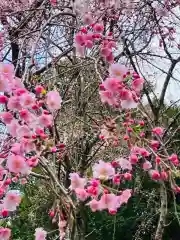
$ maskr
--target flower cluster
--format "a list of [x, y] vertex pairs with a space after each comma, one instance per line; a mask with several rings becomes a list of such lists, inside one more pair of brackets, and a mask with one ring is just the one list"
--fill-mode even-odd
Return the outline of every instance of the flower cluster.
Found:
[[109, 71], [109, 77], [105, 79], [105, 80], [100, 86], [100, 93], [101, 101], [110, 105], [111, 106], [119, 108], [127, 109], [136, 108], [139, 100], [140, 92], [141, 91], [143, 87], [144, 79], [140, 78], [138, 74], [135, 73], [131, 74], [126, 67], [120, 64], [116, 63], [117, 64], [111, 64]]
[[83, 18], [83, 22], [85, 26], [81, 28], [81, 29], [75, 36], [75, 43], [76, 49], [81, 56], [84, 56], [85, 50], [86, 49], [91, 49], [96, 45], [100, 45], [100, 53], [103, 58], [108, 62], [111, 63], [114, 61], [113, 50], [114, 49], [116, 48], [116, 44], [113, 38], [113, 36], [112, 32], [106, 33], [104, 27], [103, 23], [99, 22], [97, 22], [95, 18], [94, 19], [91, 13], [86, 13]]
[[[116, 184], [118, 179], [120, 179], [120, 174], [118, 174], [118, 169], [115, 169], [111, 163], [105, 162], [101, 160], [99, 162], [94, 164], [93, 169], [93, 178], [89, 180], [89, 181], [85, 178], [80, 177], [78, 173], [70, 173], [71, 185], [70, 187], [72, 191], [73, 189], [76, 196], [80, 201], [84, 201], [89, 199], [87, 206], [88, 204], [93, 212], [94, 212], [98, 210], [100, 211], [104, 210], [108, 210], [110, 214], [114, 214], [118, 211], [117, 210], [123, 203], [127, 203], [128, 200], [131, 196], [131, 190], [127, 189], [121, 192], [118, 192], [118, 194], [110, 193], [110, 188], [108, 191], [108, 186], [104, 185], [106, 182], [111, 181], [115, 184]], [[127, 174], [126, 172], [125, 175]], [[123, 178], [123, 173], [122, 176]], [[113, 188], [112, 191], [113, 193]]]
[[56, 91], [51, 91], [46, 94], [46, 90], [41, 86], [37, 86], [35, 89], [35, 95], [26, 89], [20, 79], [15, 77], [14, 67], [10, 64], [0, 63], [0, 91], [4, 93], [4, 95], [0, 95], [0, 103], [5, 111], [0, 113], [0, 117], [2, 121], [6, 126], [8, 133], [12, 139], [12, 144], [9, 146], [8, 153], [3, 157], [0, 168], [1, 183], [0, 188], [1, 198], [4, 196], [1, 206], [1, 215], [5, 217], [8, 216], [8, 211], [15, 211], [21, 201], [21, 194], [17, 191], [12, 190], [8, 192], [8, 186], [13, 182], [17, 182], [19, 178], [21, 184], [26, 183], [26, 178], [30, 173], [33, 167], [37, 166], [42, 149], [36, 142], [42, 143], [48, 136], [47, 129], [51, 128], [53, 124], [53, 117], [56, 110], [60, 109], [62, 100], [58, 92]]

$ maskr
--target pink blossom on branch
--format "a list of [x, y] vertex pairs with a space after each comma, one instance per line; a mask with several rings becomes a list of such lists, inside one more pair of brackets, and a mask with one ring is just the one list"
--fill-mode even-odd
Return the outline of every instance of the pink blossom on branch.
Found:
[[100, 210], [108, 209], [109, 212], [113, 212], [116, 213], [118, 208], [120, 207], [120, 205], [119, 196], [117, 196], [114, 194], [104, 194], [101, 198], [99, 202], [99, 206]]
[[21, 201], [21, 197], [19, 192], [17, 191], [16, 191], [11, 190], [7, 192], [5, 197], [3, 201], [4, 201], [3, 206], [3, 207], [9, 211], [15, 211], [16, 209], [19, 205]]
[[35, 240], [46, 240], [47, 232], [42, 228], [36, 228], [35, 231]]
[[125, 80], [124, 79], [124, 75], [128, 72], [128, 68], [123, 65], [122, 65], [118, 63], [114, 63], [116, 64], [111, 64], [109, 69], [109, 73], [111, 77], [119, 79], [121, 81]]
[[73, 190], [80, 189], [84, 189], [85, 184], [86, 186], [87, 180], [85, 178], [81, 178], [78, 173], [71, 173], [70, 176], [71, 184], [70, 189]]
[[0, 78], [7, 81], [12, 81], [12, 80], [14, 77], [14, 68], [13, 64], [4, 63], [0, 63]]
[[10, 240], [11, 234], [11, 230], [8, 228], [2, 228], [1, 226], [0, 231], [0, 239], [3, 240]]
[[15, 173], [17, 173], [28, 174], [28, 173], [30, 169], [27, 164], [25, 158], [19, 155], [16, 155], [12, 154], [8, 156], [7, 163], [7, 168], [8, 168], [10, 172]]
[[52, 5], [55, 6], [57, 5], [57, 0], [49, 0]]
[[132, 170], [132, 165], [130, 161], [124, 158], [120, 158], [116, 160], [119, 164], [123, 171], [124, 170]]
[[164, 131], [164, 129], [160, 127], [156, 127], [152, 129], [152, 133], [158, 135], [158, 136], [162, 136], [162, 135]]
[[86, 204], [89, 205], [90, 208], [92, 212], [97, 212], [95, 211], [100, 210], [100, 208], [99, 201], [98, 201], [94, 199], [92, 200]]
[[123, 191], [122, 192], [119, 198], [120, 202], [120, 206], [121, 205], [124, 203], [128, 204], [127, 203], [132, 194], [132, 190], [131, 189], [127, 189]]
[[101, 159], [99, 162], [94, 164], [93, 169], [93, 177], [101, 180], [105, 180], [112, 179], [115, 174], [115, 170], [110, 163], [102, 161]]
[[47, 93], [47, 97], [46, 102], [49, 109], [50, 110], [52, 111], [60, 109], [62, 101], [62, 100], [58, 92], [56, 91], [51, 91]]
[[85, 201], [88, 197], [89, 196], [85, 189], [77, 188], [76, 187], [75, 191], [77, 198], [81, 201]]
[[0, 115], [0, 117], [5, 124], [10, 124], [13, 119], [13, 115], [9, 112], [1, 112]]

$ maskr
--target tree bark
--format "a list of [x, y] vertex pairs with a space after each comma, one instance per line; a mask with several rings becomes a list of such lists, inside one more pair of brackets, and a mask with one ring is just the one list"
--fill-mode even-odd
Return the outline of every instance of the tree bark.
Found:
[[162, 240], [163, 238], [164, 229], [166, 220], [167, 212], [167, 194], [166, 189], [164, 184], [162, 184], [160, 188], [160, 198], [161, 204], [160, 211], [160, 215], [158, 224], [155, 235], [155, 240]]

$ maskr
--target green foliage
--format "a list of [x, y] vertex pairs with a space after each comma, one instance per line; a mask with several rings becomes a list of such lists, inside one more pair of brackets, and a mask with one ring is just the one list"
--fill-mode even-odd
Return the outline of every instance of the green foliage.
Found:
[[24, 196], [21, 204], [19, 208], [16, 216], [12, 218], [11, 223], [12, 228], [13, 240], [34, 240], [34, 233], [36, 228], [39, 227], [44, 227], [47, 231], [51, 231], [58, 227], [52, 224], [52, 218], [51, 220], [48, 214], [48, 210], [52, 207], [53, 200], [50, 193], [48, 194], [43, 187], [41, 187], [37, 180], [36, 184], [32, 182], [27, 184], [24, 188]]

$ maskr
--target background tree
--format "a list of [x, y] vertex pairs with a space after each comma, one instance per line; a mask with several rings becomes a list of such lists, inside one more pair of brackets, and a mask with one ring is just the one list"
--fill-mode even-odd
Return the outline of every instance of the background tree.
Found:
[[[99, 158], [111, 163], [115, 169], [116, 160], [119, 164], [122, 157], [130, 159], [133, 147], [138, 146], [146, 149], [138, 157], [139, 163], [126, 173], [121, 163], [118, 171], [122, 178], [121, 184], [116, 186], [110, 182], [101, 182], [101, 191], [123, 194], [126, 188], [131, 188], [133, 197], [130, 203], [130, 209], [135, 209], [131, 220], [139, 216], [134, 225], [132, 232], [136, 239], [143, 236], [158, 240], [163, 239], [164, 228], [168, 223], [168, 211], [179, 222], [175, 195], [179, 190], [177, 178], [179, 174], [177, 157], [174, 153], [179, 153], [178, 145], [179, 137], [178, 131], [179, 109], [174, 107], [180, 99], [170, 105], [166, 106], [167, 91], [172, 82], [178, 83], [179, 48], [178, 37], [179, 15], [178, 2], [174, 1], [156, 2], [143, 1], [139, 2], [128, 1], [62, 1], [36, 0], [34, 1], [11, 1], [11, 5], [4, 1], [0, 2], [2, 28], [1, 41], [2, 62], [11, 62], [16, 70], [7, 69], [5, 64], [1, 64], [2, 85], [0, 89], [7, 98], [2, 97], [3, 111], [13, 112], [13, 118], [18, 120], [21, 126], [28, 126], [27, 121], [23, 124], [22, 117], [25, 112], [19, 112], [23, 107], [38, 118], [43, 115], [43, 121], [49, 121], [53, 115], [53, 124], [46, 124], [38, 130], [32, 126], [28, 127], [37, 134], [32, 141], [36, 151], [29, 151], [22, 154], [26, 161], [33, 161], [32, 166], [39, 162], [38, 167], [32, 169], [28, 176], [21, 174], [13, 174], [11, 170], [6, 168], [6, 164], [12, 152], [12, 146], [14, 142], [24, 144], [26, 135], [22, 135], [22, 142], [8, 129], [11, 134], [6, 134], [1, 144], [3, 161], [2, 168], [8, 172], [3, 179], [3, 192], [7, 184], [7, 177], [15, 181], [21, 181], [26, 177], [30, 182], [39, 187], [43, 194], [43, 199], [53, 196], [47, 204], [48, 208], [53, 210], [54, 222], [61, 224], [60, 231], [61, 239], [65, 238], [64, 233], [71, 239], [84, 239], [87, 234], [91, 238], [91, 225], [86, 225], [88, 217], [93, 218], [92, 214], [87, 215], [85, 208], [86, 200], [83, 204], [79, 199], [76, 189], [69, 189], [72, 184], [72, 173], [77, 172], [80, 178], [86, 176], [89, 180], [94, 171], [92, 168]], [[15, 111], [16, 103], [11, 108], [9, 103], [17, 93], [18, 78], [9, 88], [4, 87], [5, 77], [10, 78], [9, 71], [14, 76], [21, 78], [25, 88], [30, 92], [34, 92], [37, 108], [31, 106], [25, 107], [25, 102], [20, 103], [21, 107]], [[117, 104], [123, 104], [123, 109], [112, 106], [112, 99], [107, 97], [105, 106], [99, 101], [99, 84], [101, 99], [103, 103], [103, 90], [107, 90], [108, 74], [118, 79], [124, 79], [124, 87], [131, 99], [126, 102], [125, 93], [121, 92], [121, 101]], [[142, 93], [133, 91], [131, 84], [135, 79], [145, 82]], [[33, 200], [40, 203], [43, 210], [44, 204], [32, 194], [32, 200], [22, 202], [21, 211], [28, 204], [31, 213], [31, 205]], [[142, 163], [152, 164], [150, 175], [155, 182], [150, 181], [149, 175], [142, 170]], [[115, 230], [119, 223], [118, 216], [113, 219], [113, 239], [117, 236]], [[113, 70], [114, 62], [125, 63], [128, 69], [119, 64], [117, 69]], [[137, 202], [142, 203], [143, 215], [136, 207]], [[140, 101], [137, 109], [129, 110], [136, 101]], [[129, 211], [126, 207], [122, 207], [122, 217]], [[53, 90], [53, 102], [48, 94]], [[43, 214], [39, 217], [44, 224], [45, 218]], [[61, 100], [57, 92], [61, 93], [62, 105], [59, 111]], [[2, 214], [7, 214], [6, 209], [2, 209]], [[131, 237], [131, 233], [127, 233], [127, 239]], [[160, 77], [163, 83], [159, 87]], [[14, 228], [14, 237], [18, 234]], [[155, 79], [158, 87], [154, 88]], [[148, 219], [145, 225], [144, 216]], [[148, 102], [144, 104], [143, 97]], [[133, 173], [132, 183], [130, 178]], [[34, 182], [34, 177], [39, 179]], [[160, 94], [156, 94], [157, 88]], [[52, 111], [53, 105], [56, 111]], [[2, 116], [2, 121], [6, 123]], [[19, 95], [23, 94], [20, 90]]]

